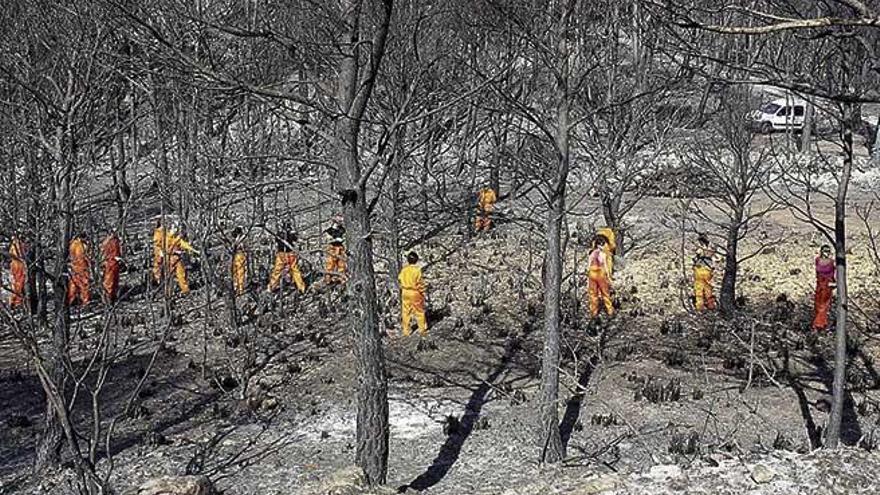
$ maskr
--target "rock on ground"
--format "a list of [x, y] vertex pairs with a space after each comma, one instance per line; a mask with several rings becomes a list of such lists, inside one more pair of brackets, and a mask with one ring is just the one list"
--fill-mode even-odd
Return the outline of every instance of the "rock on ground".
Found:
[[123, 495], [211, 495], [215, 493], [213, 486], [209, 479], [203, 476], [183, 476], [179, 477], [164, 477], [151, 480], [143, 484], [139, 487], [126, 491]]
[[396, 490], [389, 487], [376, 487], [370, 488], [367, 484], [365, 473], [360, 467], [354, 466], [349, 466], [334, 472], [315, 489], [310, 493], [313, 495], [388, 495], [397, 494]]

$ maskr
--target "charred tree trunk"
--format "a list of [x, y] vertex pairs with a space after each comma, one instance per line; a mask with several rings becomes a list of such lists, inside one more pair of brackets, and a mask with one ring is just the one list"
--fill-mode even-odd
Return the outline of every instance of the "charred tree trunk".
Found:
[[825, 444], [826, 448], [837, 448], [839, 443], [846, 383], [847, 351], [847, 320], [848, 308], [846, 234], [846, 204], [848, 188], [853, 166], [853, 133], [855, 112], [852, 103], [845, 103], [843, 114], [843, 134], [844, 156], [843, 169], [838, 184], [835, 202], [835, 227], [834, 231], [837, 291], [836, 315], [835, 362], [832, 391], [832, 403], [829, 423], [826, 433]]
[[565, 458], [565, 449], [562, 440], [558, 420], [558, 409], [560, 345], [560, 311], [562, 268], [561, 237], [562, 218], [564, 214], [564, 184], [553, 198], [547, 221], [547, 253], [544, 264], [543, 277], [544, 284], [545, 338], [543, 354], [541, 406], [540, 411], [541, 451], [540, 462], [555, 463]]
[[736, 284], [738, 273], [738, 245], [744, 210], [742, 207], [737, 207], [734, 212], [730, 222], [727, 227], [726, 238], [726, 252], [724, 272], [719, 295], [722, 313], [728, 316], [732, 315], [736, 309]]
[[806, 104], [803, 128], [800, 143], [800, 151], [807, 154], [811, 153], [812, 149], [811, 148], [812, 135], [814, 123], [814, 109], [813, 104]]
[[603, 218], [606, 226], [612, 229], [615, 234], [616, 252], [616, 256], [621, 257], [625, 254], [626, 241], [626, 233], [623, 228], [620, 210], [622, 198], [622, 195], [610, 190], [606, 189], [602, 191], [602, 199], [601, 199]]
[[[31, 147], [27, 152], [28, 159], [27, 182], [29, 189], [26, 216], [27, 225], [33, 233], [33, 237], [27, 240], [30, 245], [27, 251], [26, 301], [29, 311], [37, 317], [40, 325], [46, 325], [48, 312], [47, 303], [47, 278], [45, 274], [45, 257], [43, 249], [43, 240], [39, 234], [44, 231], [44, 216], [41, 215], [45, 192], [42, 179], [39, 172], [41, 165], [38, 161], [38, 156]], [[54, 191], [50, 191], [50, 203], [54, 201]], [[21, 231], [28, 230], [24, 227]]]
[[871, 147], [871, 160], [874, 166], [880, 167], [880, 116], [878, 116], [875, 127], [874, 127], [872, 136], [873, 138], [873, 143]]
[[76, 151], [67, 147], [71, 145], [70, 133], [71, 129], [69, 121], [66, 126], [61, 127], [56, 131], [53, 161], [58, 169], [53, 186], [57, 219], [55, 227], [55, 265], [53, 270], [54, 320], [52, 324], [52, 345], [46, 364], [48, 377], [60, 397], [52, 397], [51, 387], [46, 387], [46, 413], [43, 432], [37, 447], [35, 469], [39, 472], [59, 463], [63, 436], [63, 432], [56, 404], [64, 404], [65, 374], [63, 363], [69, 337], [70, 312], [66, 296], [68, 279], [66, 276], [69, 245], [72, 236], [73, 218], [73, 202], [71, 184], [73, 169], [72, 164]]
[[430, 127], [433, 123], [433, 119], [429, 116], [427, 120], [427, 125], [429, 129], [429, 135], [420, 175], [420, 204], [423, 220], [427, 222], [430, 218], [429, 197], [428, 185], [429, 177], [429, 172], [433, 164], [435, 157], [436, 142], [437, 136], [437, 132]]
[[356, 462], [365, 471], [370, 484], [381, 484], [385, 482], [387, 470], [389, 428], [388, 420], [387, 379], [379, 323], [369, 216], [363, 190], [358, 190], [353, 194], [349, 193], [343, 204], [347, 234], [350, 277], [348, 284], [348, 290], [354, 303], [350, 313], [356, 340], [356, 354], [358, 373], [357, 443]]
[[[111, 153], [112, 176], [114, 187], [114, 198], [117, 210], [117, 226], [121, 237], [124, 237], [125, 213], [131, 193], [130, 187], [127, 181], [127, 163], [125, 133], [119, 131], [116, 144], [117, 152], [116, 160]], [[136, 126], [133, 119], [131, 125], [130, 139], [131, 153], [129, 159], [134, 161], [137, 155], [136, 132]], [[117, 127], [121, 127], [125, 119], [122, 98], [117, 103]], [[129, 93], [131, 118], [135, 118], [136, 114], [134, 85]]]
[[559, 367], [560, 355], [560, 312], [562, 269], [562, 250], [561, 233], [565, 211], [566, 188], [569, 169], [569, 110], [570, 106], [568, 85], [569, 57], [567, 40], [569, 23], [575, 2], [568, 0], [564, 9], [564, 13], [558, 26], [557, 52], [559, 67], [556, 91], [557, 107], [556, 137], [557, 169], [549, 196], [549, 207], [547, 223], [547, 252], [543, 269], [545, 334], [542, 365], [542, 379], [539, 428], [541, 439], [540, 461], [547, 463], [560, 462], [565, 456], [565, 446], [562, 442], [558, 419]]
[[364, 470], [368, 483], [373, 485], [386, 483], [389, 433], [386, 369], [380, 331], [374, 268], [369, 205], [366, 196], [366, 182], [362, 174], [359, 159], [359, 137], [362, 120], [384, 52], [392, 11], [392, 0], [384, 0], [382, 20], [373, 37], [371, 59], [362, 67], [359, 59], [361, 18], [365, 2], [361, 0], [348, 0], [342, 3], [347, 26], [344, 42], [346, 49], [340, 62], [337, 92], [337, 102], [342, 111], [334, 126], [334, 145], [339, 168], [337, 189], [340, 194], [345, 221], [349, 276], [347, 289], [352, 301], [350, 309], [350, 322], [354, 336], [358, 379], [356, 439], [356, 464]]
[[387, 256], [389, 261], [388, 272], [388, 287], [392, 294], [399, 294], [398, 279], [397, 278], [402, 266], [400, 247], [400, 218], [401, 156], [400, 149], [405, 138], [405, 129], [401, 129], [396, 140], [394, 156], [390, 162], [388, 204], [387, 222], [388, 236], [388, 251]]

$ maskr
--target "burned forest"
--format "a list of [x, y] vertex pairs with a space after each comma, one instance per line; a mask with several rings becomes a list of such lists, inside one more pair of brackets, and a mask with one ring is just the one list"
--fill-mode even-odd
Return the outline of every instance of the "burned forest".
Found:
[[880, 60], [880, 0], [30, 0], [6, 0], [0, 17], [0, 495], [356, 495], [729, 494], [880, 493]]

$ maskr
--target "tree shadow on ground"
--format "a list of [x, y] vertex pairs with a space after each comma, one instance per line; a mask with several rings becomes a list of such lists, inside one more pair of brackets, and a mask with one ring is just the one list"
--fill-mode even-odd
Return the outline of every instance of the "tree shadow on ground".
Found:
[[454, 431], [450, 431], [447, 438], [430, 466], [410, 483], [399, 487], [399, 491], [402, 492], [409, 488], [420, 492], [426, 490], [440, 482], [446, 475], [458, 459], [464, 444], [473, 431], [480, 416], [481, 409], [487, 402], [487, 397], [497, 379], [507, 370], [512, 354], [516, 352], [516, 348], [507, 348], [500, 363], [473, 391], [465, 406], [465, 410]]
[[[810, 389], [829, 397], [833, 394], [833, 369], [821, 354], [815, 352], [809, 361], [815, 367], [811, 373], [790, 380], [791, 387], [797, 396], [801, 413], [804, 419], [812, 449], [821, 447], [823, 443], [823, 429], [817, 426], [810, 410], [811, 404], [806, 395], [805, 390]], [[840, 432], [840, 440], [844, 445], [857, 446], [862, 437], [862, 431], [852, 394], [847, 386], [844, 392], [844, 396]], [[804, 381], [813, 381], [822, 384], [824, 389], [805, 387]], [[825, 401], [830, 406], [830, 399]]]
[[583, 371], [580, 373], [578, 381], [578, 391], [567, 401], [565, 410], [560, 425], [560, 432], [564, 448], [567, 447], [575, 426], [578, 422], [585, 391], [593, 372], [597, 368], [591, 357], [587, 361]]
[[816, 449], [821, 447], [822, 443], [822, 435], [821, 428], [817, 426], [810, 410], [810, 402], [807, 397], [805, 391], [805, 387], [796, 379], [790, 379], [790, 386], [797, 396], [799, 409], [804, 421], [804, 425], [806, 429], [811, 449]]

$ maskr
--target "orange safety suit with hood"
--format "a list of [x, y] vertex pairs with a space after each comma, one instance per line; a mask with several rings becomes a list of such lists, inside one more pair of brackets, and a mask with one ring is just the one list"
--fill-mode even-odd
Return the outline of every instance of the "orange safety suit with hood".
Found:
[[102, 259], [102, 284], [106, 301], [111, 304], [117, 300], [120, 276], [121, 248], [121, 243], [118, 236], [114, 233], [110, 233], [103, 241], [101, 245]]
[[88, 250], [84, 240], [80, 237], [76, 237], [70, 241], [69, 248], [69, 278], [67, 292], [67, 304], [70, 305], [74, 304], [78, 298], [81, 305], [86, 306], [90, 301], [90, 261], [88, 255]]

